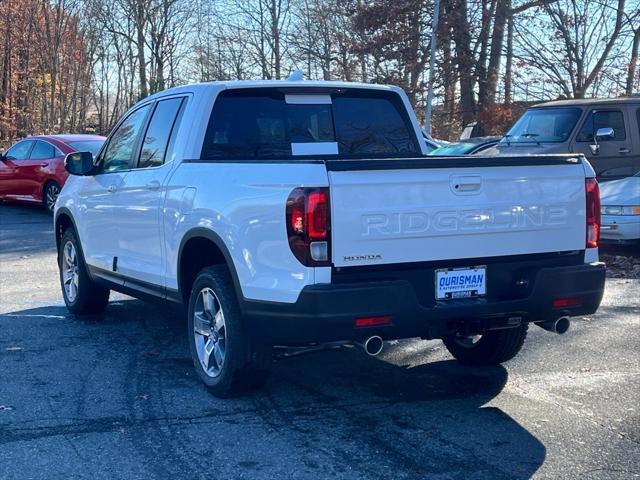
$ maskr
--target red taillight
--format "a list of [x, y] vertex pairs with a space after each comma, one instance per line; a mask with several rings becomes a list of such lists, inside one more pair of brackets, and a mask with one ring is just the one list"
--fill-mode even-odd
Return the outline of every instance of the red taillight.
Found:
[[295, 188], [288, 197], [286, 209], [286, 218], [288, 238], [290, 247], [296, 258], [305, 266], [330, 266], [330, 215], [329, 192], [327, 187], [313, 188]]
[[309, 193], [308, 197], [307, 222], [309, 238], [313, 240], [326, 240], [328, 231], [328, 193], [324, 190], [320, 190]]
[[586, 196], [586, 248], [597, 248], [600, 236], [600, 198], [599, 187], [596, 178], [587, 178], [585, 182]]
[[580, 297], [568, 297], [566, 298], [562, 298], [554, 299], [552, 303], [553, 308], [565, 308], [578, 306], [582, 303]]

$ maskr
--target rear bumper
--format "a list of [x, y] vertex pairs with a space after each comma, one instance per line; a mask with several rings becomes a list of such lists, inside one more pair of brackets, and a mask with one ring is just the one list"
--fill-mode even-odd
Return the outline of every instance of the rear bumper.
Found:
[[[243, 301], [243, 312], [249, 323], [251, 331], [262, 341], [285, 345], [361, 339], [372, 334], [378, 334], [387, 339], [416, 337], [431, 338], [442, 338], [457, 331], [481, 332], [491, 329], [506, 328], [522, 321], [526, 322], [550, 320], [564, 315], [573, 316], [594, 313], [600, 304], [604, 290], [605, 276], [605, 264], [597, 263], [537, 269], [532, 275], [532, 285], [521, 298], [502, 298], [498, 300], [485, 298], [433, 301], [428, 306], [418, 300], [414, 285], [408, 280], [395, 280], [368, 282], [320, 284], [304, 288], [295, 304]], [[383, 327], [355, 328], [355, 318], [370, 316], [391, 316], [391, 324]], [[580, 298], [580, 304], [569, 308], [555, 309], [552, 305], [554, 298]]]
[[640, 240], [640, 216], [620, 216], [602, 215], [601, 240], [605, 243], [612, 243], [630, 241]]

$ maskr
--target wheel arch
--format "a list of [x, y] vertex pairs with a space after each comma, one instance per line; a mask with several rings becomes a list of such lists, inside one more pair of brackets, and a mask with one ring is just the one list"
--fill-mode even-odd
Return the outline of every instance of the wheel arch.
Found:
[[56, 214], [54, 222], [54, 229], [56, 244], [56, 250], [59, 250], [60, 244], [64, 231], [70, 227], [73, 228], [78, 236], [78, 231], [76, 227], [75, 222], [71, 213], [66, 207], [61, 207], [63, 208], [59, 208]]
[[238, 276], [230, 253], [222, 238], [212, 230], [201, 227], [197, 227], [188, 231], [182, 238], [178, 253], [177, 271], [178, 293], [184, 305], [188, 304], [191, 287], [199, 271], [203, 268], [213, 265], [225, 265], [231, 275], [239, 303], [244, 299]]

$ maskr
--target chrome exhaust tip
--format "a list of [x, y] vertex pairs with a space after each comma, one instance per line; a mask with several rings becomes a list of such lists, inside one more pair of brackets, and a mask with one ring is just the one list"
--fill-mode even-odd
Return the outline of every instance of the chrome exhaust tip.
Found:
[[564, 334], [569, 330], [570, 326], [570, 318], [564, 316], [552, 321], [541, 322], [535, 324], [546, 330], [560, 335]]
[[371, 356], [376, 356], [382, 352], [384, 345], [383, 339], [379, 336], [375, 335], [367, 338], [362, 342], [356, 342], [356, 345], [360, 347], [364, 352]]

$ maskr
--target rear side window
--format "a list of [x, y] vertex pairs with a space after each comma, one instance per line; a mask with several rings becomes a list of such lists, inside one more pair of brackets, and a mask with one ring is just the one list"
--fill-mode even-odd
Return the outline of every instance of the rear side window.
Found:
[[598, 141], [620, 141], [626, 139], [624, 119], [623, 113], [619, 110], [614, 110], [600, 111], [593, 110], [588, 115], [576, 139], [579, 142], [592, 142], [595, 134], [599, 128], [614, 128], [614, 138], [599, 138]]
[[144, 138], [138, 164], [139, 168], [153, 167], [162, 165], [164, 163], [171, 134], [184, 98], [174, 98], [171, 99], [159, 101], [156, 106], [151, 119]]
[[400, 98], [396, 93], [351, 90], [330, 94], [317, 94], [323, 101], [293, 101], [289, 98], [296, 95], [280, 91], [269, 89], [249, 89], [222, 92], [217, 99], [211, 116], [203, 145], [202, 159], [249, 159], [296, 158], [298, 151], [307, 156], [315, 148], [300, 148], [300, 145], [316, 144], [321, 145], [324, 154], [339, 154], [346, 157], [371, 156], [409, 156], [418, 154], [419, 150], [412, 126], [405, 112]]
[[34, 142], [35, 141], [29, 140], [25, 140], [19, 142], [9, 149], [6, 153], [6, 157], [10, 160], [26, 160], [29, 156], [29, 152]]
[[45, 159], [50, 159], [55, 157], [56, 155], [54, 147], [48, 143], [41, 141], [36, 141], [35, 145], [30, 154], [30, 159], [38, 160]]

